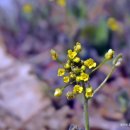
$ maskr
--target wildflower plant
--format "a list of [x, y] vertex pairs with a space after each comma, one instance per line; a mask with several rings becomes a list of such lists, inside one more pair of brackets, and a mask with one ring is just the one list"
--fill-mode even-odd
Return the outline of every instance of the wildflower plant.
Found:
[[[82, 48], [81, 44], [78, 42], [77, 42], [72, 51], [70, 48], [67, 53], [66, 63], [62, 63], [59, 59], [58, 55], [55, 50], [51, 49], [53, 50], [50, 51], [52, 59], [60, 63], [61, 63], [62, 67], [58, 69], [57, 76], [59, 76], [63, 78], [63, 82], [66, 84], [62, 87], [58, 88], [55, 89], [54, 96], [56, 97], [60, 97], [63, 93], [64, 89], [68, 87], [72, 87], [72, 90], [67, 92], [66, 94], [66, 98], [69, 100], [74, 99], [77, 95], [81, 94], [83, 96], [84, 102], [83, 100], [84, 110], [85, 126], [85, 130], [90, 130], [89, 125], [89, 120], [88, 105], [88, 101], [93, 98], [93, 97], [100, 89], [104, 87], [104, 85], [108, 79], [112, 74], [116, 68], [117, 67], [121, 64], [122, 58], [122, 54], [120, 54], [116, 56], [114, 56], [114, 51], [111, 49], [108, 50], [104, 56], [104, 57], [101, 63], [99, 64], [96, 63], [94, 59], [90, 58], [85, 60], [80, 59], [79, 54], [81, 52]], [[92, 73], [98, 69], [104, 64], [108, 61], [112, 61], [112, 68], [110, 72], [106, 77], [102, 83], [95, 89], [94, 89], [90, 83], [91, 75]]]

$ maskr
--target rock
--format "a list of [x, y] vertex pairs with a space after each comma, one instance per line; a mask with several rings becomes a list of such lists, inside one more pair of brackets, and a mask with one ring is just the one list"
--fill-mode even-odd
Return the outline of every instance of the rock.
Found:
[[24, 63], [21, 62], [17, 60], [12, 57], [7, 55], [5, 48], [0, 43], [0, 57], [1, 61], [0, 66], [0, 116], [0, 129], [7, 128], [13, 128], [13, 130], [17, 129], [15, 128], [20, 128], [23, 124], [29, 120], [42, 109], [43, 109], [51, 103], [49, 98], [46, 97], [45, 92], [42, 91], [42, 86], [46, 87], [47, 86], [45, 83], [41, 83], [34, 74], [29, 73], [33, 70], [32, 69], [31, 65]]

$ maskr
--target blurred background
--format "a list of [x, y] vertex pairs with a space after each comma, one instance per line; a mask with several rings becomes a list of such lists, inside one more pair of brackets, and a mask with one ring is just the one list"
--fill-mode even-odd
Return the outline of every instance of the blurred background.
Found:
[[[86, 59], [91, 56], [98, 64], [102, 59], [106, 51], [111, 48], [117, 53], [123, 53], [123, 64], [116, 70], [108, 81], [105, 88], [96, 95], [94, 97], [89, 103], [90, 122], [91, 130], [130, 130], [130, 51], [130, 0], [50, 0], [1, 0], [0, 3], [0, 130], [68, 130], [72, 124], [77, 125], [80, 129], [84, 126], [82, 114], [83, 110], [81, 99], [80, 97], [70, 101], [66, 100], [66, 97], [56, 98], [53, 96], [54, 88], [65, 85], [57, 75], [57, 68], [59, 67], [58, 63], [52, 61], [49, 52], [51, 48], [56, 49], [60, 56], [61, 60], [65, 61], [66, 50], [73, 47], [73, 46], [77, 41], [81, 42], [83, 49], [81, 55], [82, 59]], [[111, 64], [108, 63], [102, 67], [99, 71], [94, 73], [90, 82], [93, 86], [95, 88], [101, 83], [111, 68]]]

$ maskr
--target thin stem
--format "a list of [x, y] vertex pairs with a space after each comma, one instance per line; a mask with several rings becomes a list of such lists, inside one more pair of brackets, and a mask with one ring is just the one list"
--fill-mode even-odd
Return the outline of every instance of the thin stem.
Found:
[[85, 96], [85, 84], [83, 82], [82, 85], [84, 89], [83, 97], [84, 101], [83, 104], [84, 108], [84, 112], [85, 126], [85, 130], [90, 130], [89, 125], [89, 119], [88, 106], [88, 100]]
[[67, 87], [75, 82], [76, 81], [73, 81], [67, 84], [61, 88], [63, 90]]
[[97, 92], [102, 88], [103, 88], [108, 79], [110, 78], [116, 67], [114, 66], [113, 66], [111, 71], [110, 72], [101, 84], [94, 90], [94, 94]]
[[56, 60], [59, 64], [64, 65], [64, 63], [60, 60], [58, 59]]

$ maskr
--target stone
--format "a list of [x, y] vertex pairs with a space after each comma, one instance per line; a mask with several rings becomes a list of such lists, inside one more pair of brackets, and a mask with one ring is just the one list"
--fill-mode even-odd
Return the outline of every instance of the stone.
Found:
[[0, 57], [1, 61], [0, 66], [0, 129], [7, 128], [7, 127], [12, 128], [14, 129], [19, 128], [26, 122], [41, 110], [50, 104], [50, 99], [47, 98], [45, 93], [42, 88], [47, 86], [46, 83], [39, 81], [35, 74], [32, 74], [32, 66], [28, 64], [19, 61], [10, 56], [6, 53], [6, 50], [2, 43], [0, 43]]

